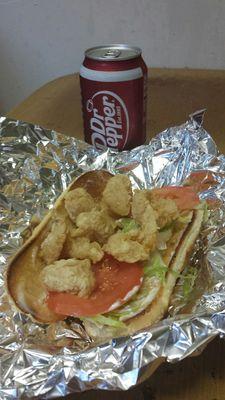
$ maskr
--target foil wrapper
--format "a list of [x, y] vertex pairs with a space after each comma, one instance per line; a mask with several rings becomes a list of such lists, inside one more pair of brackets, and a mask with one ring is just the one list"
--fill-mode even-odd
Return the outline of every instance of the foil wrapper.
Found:
[[[100, 152], [83, 142], [34, 125], [2, 117], [0, 119], [0, 278], [0, 395], [1, 399], [33, 398], [38, 397], [49, 399], [75, 392], [91, 389], [126, 390], [149, 377], [162, 361], [177, 362], [188, 356], [199, 353], [204, 346], [217, 335], [224, 336], [225, 330], [225, 156], [218, 153], [217, 147], [210, 135], [202, 128], [203, 110], [190, 116], [189, 120], [181, 126], [169, 128], [159, 134], [147, 145], [119, 153], [111, 150]], [[74, 178], [83, 172], [95, 169], [106, 169], [113, 173], [124, 173], [129, 175], [134, 188], [150, 188], [156, 186], [182, 184], [192, 171], [209, 170], [216, 184], [202, 191], [199, 196], [215, 204], [213, 210], [192, 255], [191, 264], [199, 267], [196, 282], [185, 301], [178, 283], [172, 299], [168, 317], [155, 325], [131, 336], [118, 338], [97, 346], [92, 343], [80, 324], [74, 319], [49, 325], [34, 323], [30, 318], [15, 310], [9, 305], [5, 285], [5, 270], [10, 257], [30, 234], [32, 228], [53, 204], [55, 200]]]

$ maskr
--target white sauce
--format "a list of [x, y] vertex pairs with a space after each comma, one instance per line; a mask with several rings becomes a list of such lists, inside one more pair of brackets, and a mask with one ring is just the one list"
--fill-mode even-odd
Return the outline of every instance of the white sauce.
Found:
[[109, 309], [108, 308], [107, 312], [110, 311], [111, 311], [121, 306], [122, 305], [121, 301], [117, 300], [119, 301], [117, 301], [111, 305]]
[[124, 302], [129, 300], [139, 289], [143, 280], [143, 278], [141, 278], [140, 281], [140, 285], [137, 285], [132, 288], [125, 296], [122, 300], [118, 300], [110, 306], [110, 308], [106, 311], [108, 312], [120, 307]]

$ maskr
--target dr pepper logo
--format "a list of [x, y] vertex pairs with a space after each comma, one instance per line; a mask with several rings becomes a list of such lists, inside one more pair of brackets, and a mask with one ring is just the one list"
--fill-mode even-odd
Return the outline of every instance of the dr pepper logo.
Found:
[[90, 119], [91, 143], [97, 148], [101, 150], [107, 147], [114, 149], [118, 149], [122, 150], [126, 144], [129, 130], [129, 121], [127, 109], [122, 99], [116, 94], [111, 91], [102, 90], [94, 94], [93, 97], [86, 102], [87, 111], [91, 114]]

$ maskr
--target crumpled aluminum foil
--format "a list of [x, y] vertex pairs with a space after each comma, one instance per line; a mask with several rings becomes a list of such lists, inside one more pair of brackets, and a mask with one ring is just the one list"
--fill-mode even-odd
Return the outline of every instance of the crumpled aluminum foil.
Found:
[[[150, 376], [160, 363], [166, 360], [170, 362], [178, 361], [192, 354], [198, 353], [204, 345], [217, 335], [224, 336], [225, 330], [225, 156], [218, 153], [217, 147], [211, 137], [202, 127], [203, 110], [192, 115], [186, 123], [180, 126], [167, 129], [154, 138], [149, 144], [132, 150], [119, 153], [110, 150], [100, 153], [88, 144], [43, 128], [4, 117], [0, 118], [0, 258], [1, 269], [0, 282], [0, 395], [1, 399], [33, 398], [39, 396], [43, 399], [48, 399], [87, 389], [126, 390]], [[129, 337], [118, 338], [95, 347], [79, 324], [71, 320], [50, 325], [36, 324], [27, 317], [11, 308], [5, 292], [4, 273], [9, 258], [18, 248], [30, 233], [31, 225], [44, 215], [71, 180], [85, 171], [104, 168], [114, 173], [125, 173], [129, 175], [134, 188], [149, 188], [156, 185], [181, 184], [192, 171], [207, 169], [212, 172], [216, 185], [202, 192], [200, 197], [213, 201], [217, 206], [211, 214], [207, 226], [202, 234], [206, 244], [202, 247], [197, 244], [191, 262], [198, 265], [204, 276], [208, 277], [200, 292], [193, 289], [189, 303], [182, 304], [176, 291], [169, 311], [171, 316], [149, 329]]]

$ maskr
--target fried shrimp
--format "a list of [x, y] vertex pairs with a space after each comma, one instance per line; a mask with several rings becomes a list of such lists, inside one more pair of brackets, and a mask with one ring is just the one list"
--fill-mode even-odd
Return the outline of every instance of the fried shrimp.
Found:
[[151, 205], [147, 197], [147, 191], [135, 191], [133, 198], [132, 207], [132, 215], [135, 220], [140, 224], [140, 228], [139, 235], [137, 240], [144, 246], [146, 250], [150, 251], [154, 249], [156, 245], [157, 231], [157, 226], [155, 214], [154, 210]]
[[108, 206], [109, 210], [117, 215], [122, 216], [127, 216], [130, 212], [132, 193], [131, 187], [131, 183], [128, 176], [122, 175], [116, 175], [110, 179], [107, 184], [104, 190], [103, 195], [103, 202]]
[[118, 232], [111, 236], [106, 244], [103, 248], [106, 252], [116, 258], [117, 260], [132, 263], [139, 261], [147, 260], [150, 254], [145, 249], [143, 245], [136, 241], [129, 238], [130, 236], [118, 230]]
[[137, 222], [141, 224], [142, 223], [143, 215], [143, 214], [149, 203], [147, 196], [147, 191], [145, 190], [141, 191], [139, 190], [135, 190], [133, 197], [132, 204], [132, 208], [131, 210], [132, 216]]
[[[74, 232], [74, 236], [77, 236], [85, 234], [89, 237], [92, 238], [100, 243], [104, 243], [104, 242], [109, 236], [113, 234], [116, 226], [116, 222], [104, 209], [100, 210], [95, 210], [95, 209], [88, 212], [84, 212], [78, 215], [76, 220], [76, 224], [79, 230]], [[75, 234], [78, 233], [79, 235]]]
[[78, 215], [83, 212], [87, 212], [92, 210], [95, 206], [95, 203], [93, 198], [92, 197], [85, 189], [81, 188], [76, 188], [76, 189], [69, 191], [65, 196], [65, 208], [70, 218], [73, 222], [75, 222]]
[[89, 238], [85, 237], [80, 237], [76, 238], [71, 238], [68, 240], [67, 251], [69, 257], [79, 259], [87, 259], [95, 263], [99, 261], [103, 258], [104, 254], [103, 250], [98, 242], [91, 242]]
[[91, 269], [91, 265], [90, 261], [86, 259], [84, 260], [69, 259], [67, 260], [59, 260], [47, 266], [42, 270], [41, 275], [42, 280], [49, 291], [53, 291], [60, 292], [67, 291], [72, 292], [77, 295], [81, 297], [85, 297], [89, 295], [93, 291], [95, 283], [94, 275]]
[[154, 193], [154, 190], [148, 192], [148, 197], [151, 205], [154, 210], [158, 227], [161, 228], [169, 224], [179, 217], [179, 213], [178, 208], [175, 202], [171, 199], [167, 198], [163, 198], [155, 192]]
[[63, 218], [59, 217], [57, 217], [52, 224], [51, 229], [44, 241], [42, 242], [40, 250], [40, 255], [46, 264], [50, 264], [55, 261], [59, 259], [61, 253], [66, 239], [67, 232], [67, 228], [66, 223]]

